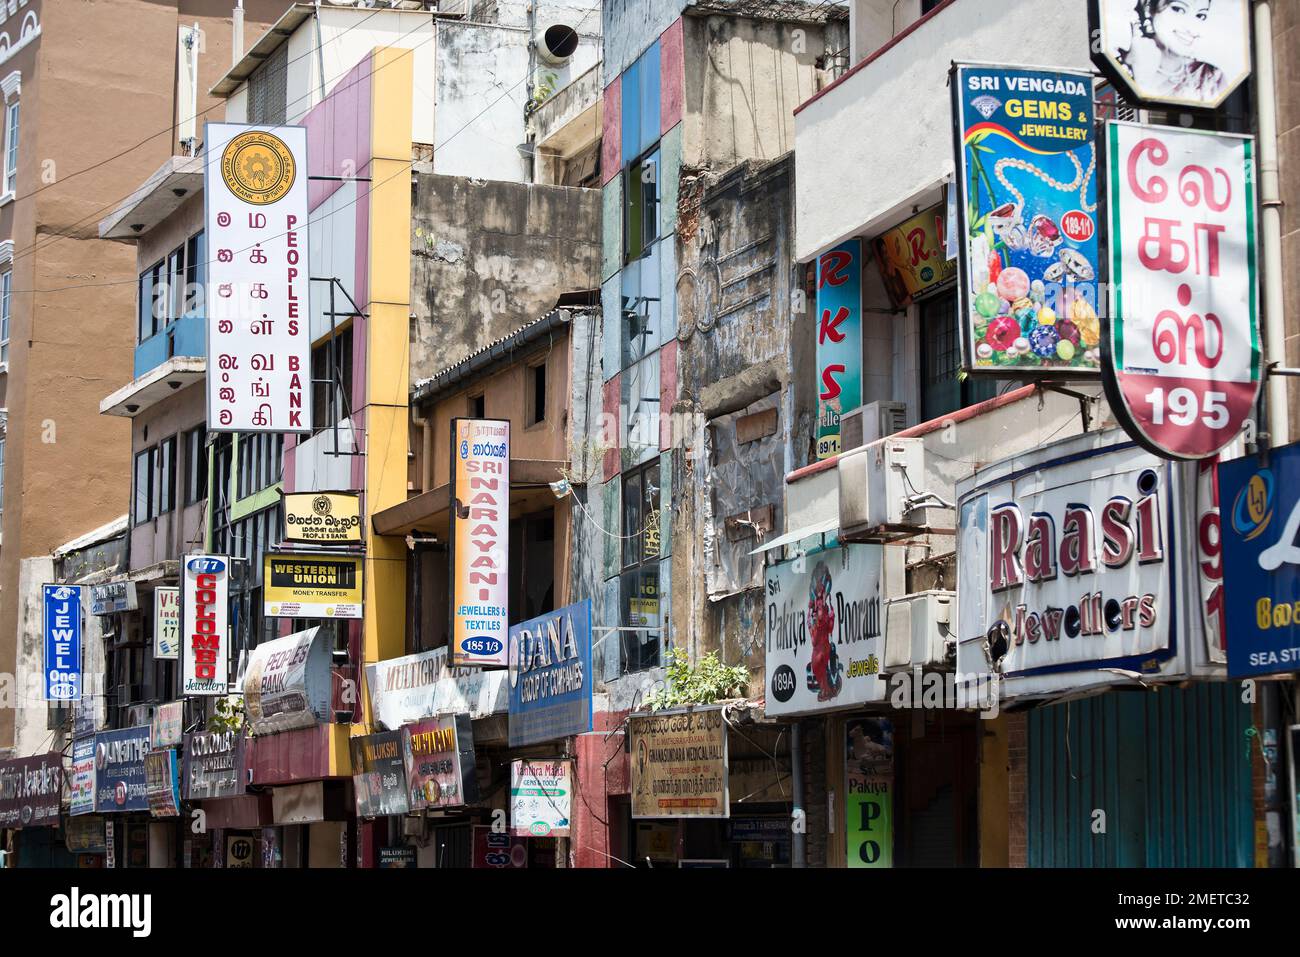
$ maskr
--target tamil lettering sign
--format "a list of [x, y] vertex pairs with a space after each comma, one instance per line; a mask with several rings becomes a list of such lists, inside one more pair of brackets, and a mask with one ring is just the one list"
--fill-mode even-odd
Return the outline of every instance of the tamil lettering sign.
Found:
[[0, 827], [13, 829], [38, 826], [56, 826], [59, 820], [63, 780], [62, 754], [57, 751], [4, 761], [0, 761]]
[[1267, 461], [1254, 455], [1219, 463], [1218, 470], [1221, 509], [1222, 559], [1225, 615], [1228, 623], [1227, 656], [1229, 675], [1239, 677], [1300, 671], [1300, 516], [1300, 443], [1269, 450]]
[[328, 638], [321, 636], [319, 626], [259, 644], [251, 653], [242, 683], [247, 721], [254, 735], [276, 733], [294, 728], [313, 727], [319, 722], [329, 722], [332, 691], [331, 650]]
[[155, 708], [150, 727], [151, 746], [154, 750], [178, 746], [182, 743], [183, 725], [183, 702], [178, 701], [160, 704]]
[[629, 730], [631, 753], [631, 797], [633, 818], [727, 818], [729, 813], [727, 730], [720, 706], [629, 715]]
[[946, 231], [946, 204], [940, 203], [920, 212], [877, 237], [873, 243], [882, 278], [892, 301], [900, 308], [909, 305], [917, 298], [947, 285], [957, 277], [957, 261], [949, 258], [944, 242]]
[[205, 128], [205, 193], [208, 254], [207, 319], [207, 418], [209, 431], [311, 433], [311, 376], [309, 314], [307, 135], [305, 127], [277, 125], [273, 131], [238, 124], [206, 123]]
[[175, 660], [179, 658], [181, 640], [181, 600], [179, 587], [157, 587], [154, 592], [154, 634], [153, 653], [156, 660]]
[[1212, 109], [1221, 105], [1232, 92], [1248, 78], [1251, 68], [1250, 41], [1250, 4], [1245, 0], [1088, 0], [1092, 61], [1121, 88], [1129, 102], [1189, 108]]
[[1174, 629], [1179, 600], [1173, 589], [1175, 560], [1169, 517], [1174, 495], [1172, 467], [1111, 431], [1107, 434], [1090, 433], [1001, 461], [958, 483], [958, 672], [967, 675], [997, 671], [1006, 676], [1107, 668], [1152, 673], [1174, 653]]
[[527, 868], [528, 859], [526, 838], [508, 833], [495, 831], [491, 825], [473, 825], [473, 850], [470, 868], [504, 869]]
[[466, 713], [432, 718], [404, 727], [401, 734], [409, 810], [416, 811], [429, 807], [436, 808], [463, 806], [477, 801], [479, 796], [471, 719]]
[[508, 711], [507, 674], [502, 670], [450, 667], [447, 647], [442, 647], [429, 651], [366, 665], [368, 692], [371, 704], [372, 720], [376, 726], [388, 730], [398, 730], [404, 725], [424, 718], [447, 713], [465, 713], [474, 719]]
[[350, 745], [357, 816], [369, 818], [407, 813], [406, 774], [403, 755], [402, 734], [394, 731], [350, 739]]
[[893, 866], [893, 829], [892, 825], [894, 784], [893, 751], [893, 725], [890, 720], [881, 718], [859, 718], [850, 720], [846, 726], [846, 860], [849, 868], [888, 868]]
[[1167, 458], [1202, 459], [1215, 454], [1235, 438], [1252, 415], [1261, 380], [1257, 296], [1253, 138], [1117, 122], [1107, 123], [1110, 190], [1111, 311], [1105, 344], [1112, 409], [1127, 432], [1145, 447]]
[[196, 555], [183, 558], [183, 618], [184, 626], [181, 655], [183, 664], [182, 691], [185, 696], [225, 695], [229, 692], [228, 629], [229, 582], [229, 559], [223, 556]]
[[96, 740], [93, 736], [73, 739], [70, 774], [70, 815], [78, 815], [91, 813], [95, 810], [96, 756]]
[[451, 572], [451, 662], [458, 666], [505, 666], [507, 662], [508, 629], [510, 454], [510, 423], [505, 420], [454, 418], [451, 431]]
[[44, 632], [44, 699], [48, 701], [78, 701], [81, 697], [81, 640], [82, 628], [81, 585], [43, 585]]
[[138, 609], [137, 583], [128, 581], [116, 581], [91, 586], [91, 604], [90, 613], [97, 616], [113, 614]]
[[833, 457], [840, 452], [841, 417], [859, 407], [862, 400], [862, 240], [852, 239], [821, 255], [816, 265], [816, 347], [818, 410], [816, 454], [818, 459]]
[[591, 601], [586, 600], [511, 627], [509, 665], [509, 746], [515, 747], [592, 731]]
[[243, 794], [245, 790], [244, 763], [245, 735], [233, 731], [211, 732], [192, 732], [186, 736], [183, 767], [185, 799], [192, 800], [231, 797]]
[[95, 812], [119, 812], [148, 811], [149, 805], [146, 791], [145, 756], [149, 751], [149, 726], [99, 732], [95, 739], [95, 767], [96, 771]]
[[285, 541], [315, 544], [355, 544], [361, 542], [360, 498], [356, 492], [304, 492], [283, 494], [285, 516]]
[[362, 617], [363, 593], [363, 559], [359, 557], [334, 557], [272, 553], [264, 554], [264, 614], [270, 617], [293, 618], [335, 618], [358, 619]]
[[570, 817], [573, 786], [572, 762], [568, 760], [527, 759], [511, 762], [511, 826], [516, 835], [538, 837], [568, 837], [570, 832]]
[[1091, 75], [1083, 73], [956, 65], [952, 81], [959, 219], [958, 231], [962, 281], [959, 308], [968, 370], [1002, 377], [1093, 374], [1099, 370], [1097, 167]]
[[151, 750], [145, 755], [144, 762], [146, 796], [151, 816], [156, 817], [174, 817], [179, 815], [180, 796], [176, 749]]
[[798, 714], [884, 700], [888, 690], [880, 674], [882, 639], [883, 568], [886, 561], [896, 563], [896, 557], [879, 545], [853, 544], [812, 553], [800, 560], [788, 561], [769, 566], [766, 571], [766, 675], [768, 715]]

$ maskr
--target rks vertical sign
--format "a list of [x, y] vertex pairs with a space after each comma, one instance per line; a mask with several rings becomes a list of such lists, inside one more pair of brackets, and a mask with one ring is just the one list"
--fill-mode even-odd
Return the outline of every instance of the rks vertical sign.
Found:
[[228, 617], [229, 559], [223, 556], [198, 555], [186, 558], [184, 563], [182, 652], [183, 666], [183, 695], [190, 696], [223, 695], [228, 694]]
[[81, 585], [43, 585], [44, 625], [45, 701], [76, 701], [81, 699], [81, 634], [82, 624]]
[[852, 239], [823, 254], [817, 262], [816, 321], [817, 336], [816, 359], [819, 372], [818, 390], [817, 457], [821, 459], [835, 456], [840, 452], [841, 416], [861, 406], [862, 377], [861, 282], [862, 260], [861, 240]]

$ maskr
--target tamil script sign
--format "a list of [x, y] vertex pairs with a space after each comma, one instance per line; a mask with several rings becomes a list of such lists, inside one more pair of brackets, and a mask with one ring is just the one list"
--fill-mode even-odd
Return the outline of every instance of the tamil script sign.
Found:
[[631, 715], [628, 720], [631, 749], [631, 797], [633, 818], [727, 818], [729, 814], [727, 730], [720, 706]]
[[267, 553], [264, 557], [264, 614], [270, 617], [291, 618], [337, 618], [358, 619], [362, 617], [363, 592], [362, 587], [363, 559], [359, 557], [336, 557]]
[[52, 701], [78, 701], [81, 697], [81, 640], [82, 628], [81, 585], [43, 585], [44, 626], [44, 699]]
[[1111, 174], [1109, 219], [1112, 290], [1106, 365], [1114, 412], [1126, 431], [1145, 447], [1165, 457], [1203, 460], [1231, 443], [1252, 415], [1261, 380], [1257, 294], [1253, 138], [1112, 121], [1106, 125]]
[[75, 738], [73, 742], [70, 775], [70, 815], [88, 814], [95, 810], [96, 756], [96, 744], [95, 735], [89, 737]]
[[355, 544], [361, 541], [360, 499], [356, 492], [302, 492], [284, 494], [283, 501], [285, 512], [285, 541], [316, 544]]
[[841, 417], [862, 405], [862, 240], [852, 239], [818, 257], [816, 272], [816, 349], [818, 409], [816, 453], [818, 459], [833, 457], [840, 452]]
[[350, 739], [350, 743], [357, 816], [370, 818], [408, 812], [406, 788], [406, 773], [403, 754], [402, 733], [394, 731]]
[[409, 810], [416, 811], [429, 807], [437, 808], [461, 806], [478, 801], [479, 796], [471, 719], [466, 713], [427, 719], [405, 727], [401, 731]]
[[43, 754], [0, 762], [0, 827], [13, 829], [38, 826], [54, 826], [58, 824], [63, 780], [62, 753], [50, 752]]
[[515, 760], [511, 766], [511, 823], [513, 832], [518, 835], [538, 837], [568, 837], [570, 832], [570, 815], [573, 786], [572, 762], [568, 760]]
[[509, 746], [516, 747], [592, 731], [591, 601], [587, 600], [511, 627], [509, 665]]
[[455, 418], [451, 430], [451, 572], [451, 661], [458, 666], [503, 666], [507, 665], [508, 625], [510, 482], [510, 422], [505, 420]]
[[95, 739], [95, 765], [96, 773], [95, 812], [116, 812], [149, 811], [149, 805], [146, 791], [145, 756], [149, 751], [150, 730], [147, 726], [99, 732]]
[[508, 711], [507, 676], [506, 671], [449, 667], [447, 647], [425, 652], [366, 665], [367, 686], [371, 704], [372, 719], [376, 726], [389, 730], [398, 730], [404, 725], [428, 717], [450, 713], [465, 713], [475, 719]]
[[207, 419], [209, 431], [307, 433], [311, 431], [311, 379], [309, 313], [307, 135], [305, 127], [277, 125], [273, 131], [238, 124], [206, 123], [204, 138], [206, 153], [205, 177], [206, 235], [209, 252], [207, 298]]
[[229, 559], [223, 556], [196, 555], [183, 558], [183, 605], [184, 637], [182, 643], [183, 678], [182, 691], [185, 696], [225, 695], [229, 692], [228, 629], [229, 581]]

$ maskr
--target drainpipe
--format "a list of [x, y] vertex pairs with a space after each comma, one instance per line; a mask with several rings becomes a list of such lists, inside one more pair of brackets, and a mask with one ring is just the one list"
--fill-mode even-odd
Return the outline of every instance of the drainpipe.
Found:
[[243, 0], [236, 0], [236, 5], [232, 13], [232, 67], [237, 66], [243, 56], [244, 40], [244, 15]]
[[429, 491], [432, 486], [432, 423], [430, 418], [417, 416], [419, 406], [414, 403], [411, 407], [412, 424], [420, 428], [422, 432], [421, 482], [420, 493]]
[[[1283, 302], [1281, 204], [1279, 181], [1277, 137], [1277, 105], [1270, 3], [1257, 1], [1254, 11], [1255, 31], [1255, 70], [1258, 107], [1258, 163], [1261, 211], [1260, 222], [1263, 303], [1268, 366], [1286, 366]], [[1267, 401], [1269, 445], [1276, 447], [1289, 441], [1289, 416], [1286, 377], [1270, 374], [1267, 379]]]
[[792, 803], [792, 867], [802, 869], [806, 867], [806, 817], [803, 772], [803, 754], [801, 724], [800, 719], [795, 719], [791, 726]]

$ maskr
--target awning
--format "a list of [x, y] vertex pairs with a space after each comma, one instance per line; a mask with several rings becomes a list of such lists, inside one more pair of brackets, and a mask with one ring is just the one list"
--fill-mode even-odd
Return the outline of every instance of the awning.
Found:
[[752, 550], [749, 554], [756, 554], [799, 542], [807, 538], [828, 533], [838, 532], [838, 517], [795, 530], [772, 540]]

